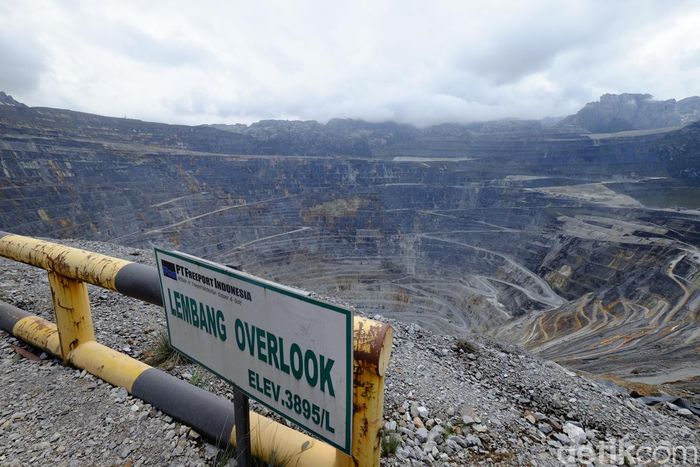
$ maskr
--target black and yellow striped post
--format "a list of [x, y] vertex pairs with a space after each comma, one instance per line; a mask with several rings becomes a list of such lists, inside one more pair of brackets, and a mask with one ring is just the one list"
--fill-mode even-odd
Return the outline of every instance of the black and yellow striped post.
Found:
[[[0, 328], [33, 345], [61, 358], [66, 362], [91, 373], [112, 384], [126, 388], [130, 393], [186, 424], [218, 444], [235, 444], [234, 405], [228, 401], [96, 342], [87, 292], [86, 282], [157, 305], [162, 306], [157, 270], [152, 267], [29, 237], [0, 232], [0, 256], [46, 269], [49, 275], [56, 320], [56, 324], [0, 301]], [[354, 323], [354, 381], [352, 458], [323, 442], [253, 412], [249, 413], [253, 454], [267, 461], [271, 459], [290, 459], [292, 464], [316, 466], [379, 466], [380, 448], [380, 432], [383, 420], [384, 374], [389, 361], [392, 338], [392, 328], [384, 323], [357, 317]]]

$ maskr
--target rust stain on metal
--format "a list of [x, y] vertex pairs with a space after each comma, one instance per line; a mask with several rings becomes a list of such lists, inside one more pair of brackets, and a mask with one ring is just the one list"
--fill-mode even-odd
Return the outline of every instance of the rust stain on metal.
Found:
[[57, 332], [54, 325], [43, 319], [35, 319], [31, 324], [35, 331], [41, 332], [45, 331], [52, 332]]
[[360, 429], [361, 433], [364, 435], [366, 435], [368, 433], [369, 429], [369, 424], [367, 419], [365, 418], [362, 423]]
[[29, 317], [21, 320], [16, 324], [13, 330], [13, 334], [34, 346], [53, 354], [58, 354], [60, 351], [60, 346], [57, 341], [54, 345], [50, 345], [51, 341], [58, 338], [58, 332], [56, 326], [40, 317]]
[[390, 326], [384, 323], [375, 322], [371, 324], [366, 320], [358, 320], [355, 325], [354, 338], [354, 357], [356, 361], [361, 364], [362, 362], [377, 366], [379, 363], [385, 338]]
[[383, 423], [384, 373], [391, 353], [392, 331], [391, 327], [387, 324], [363, 318], [356, 317], [354, 323], [353, 396], [353, 461], [356, 466], [379, 465], [381, 437], [379, 435]]
[[92, 252], [32, 238], [16, 235], [9, 235], [0, 239], [0, 255], [22, 262], [46, 269], [67, 277], [88, 282], [114, 291], [114, 281], [117, 271], [132, 262]]

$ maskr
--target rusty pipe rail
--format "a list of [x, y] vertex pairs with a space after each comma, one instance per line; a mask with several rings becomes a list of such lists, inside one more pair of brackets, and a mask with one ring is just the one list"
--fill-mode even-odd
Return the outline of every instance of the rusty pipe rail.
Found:
[[[15, 235], [0, 231], [0, 256], [47, 270], [53, 299], [56, 324], [0, 302], [0, 327], [16, 336], [61, 358], [66, 362], [83, 369], [111, 383], [125, 388], [131, 393], [194, 428], [215, 441], [236, 443], [232, 403], [95, 342], [86, 282], [162, 307], [157, 270], [153, 267], [25, 236]], [[257, 414], [251, 411], [251, 435], [254, 453], [265, 460], [273, 457], [294, 459], [300, 465], [327, 466], [379, 466], [384, 392], [384, 374], [390, 358], [393, 329], [387, 324], [355, 316], [354, 323], [354, 369], [352, 458], [331, 446]]]

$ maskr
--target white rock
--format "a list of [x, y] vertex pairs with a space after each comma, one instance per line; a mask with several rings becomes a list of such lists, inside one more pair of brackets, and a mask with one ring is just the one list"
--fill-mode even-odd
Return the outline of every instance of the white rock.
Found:
[[475, 424], [477, 425], [472, 425], [472, 430], [478, 433], [483, 433], [487, 431], [488, 431], [487, 427], [481, 424]]
[[586, 442], [587, 438], [585, 431], [581, 428], [577, 426], [570, 423], [566, 423], [563, 428], [563, 430], [567, 435], [573, 444], [577, 445], [582, 444]]

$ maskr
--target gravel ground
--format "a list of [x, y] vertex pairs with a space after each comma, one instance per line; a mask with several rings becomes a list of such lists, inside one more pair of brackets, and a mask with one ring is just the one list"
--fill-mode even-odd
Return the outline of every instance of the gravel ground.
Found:
[[[385, 441], [394, 440], [393, 452], [382, 459], [383, 465], [574, 465], [593, 458], [595, 465], [621, 465], [651, 455], [658, 462], [648, 465], [695, 464], [693, 453], [700, 449], [699, 419], [669, 404], [649, 408], [612, 386], [598, 383], [552, 363], [529, 355], [526, 351], [477, 336], [449, 337], [430, 334], [417, 326], [389, 320], [395, 329], [393, 354], [386, 381], [385, 406]], [[227, 465], [227, 456], [189, 429], [117, 388], [42, 354], [39, 360], [20, 355], [20, 347], [41, 354], [0, 331], [0, 465]], [[98, 341], [140, 359], [165, 325], [162, 309], [102, 289], [89, 287]], [[0, 259], [0, 299], [52, 320], [50, 294], [44, 270]], [[226, 397], [232, 397], [230, 387], [204, 370], [186, 363], [169, 370], [173, 374]], [[62, 243], [139, 262], [152, 263], [152, 252], [96, 242], [61, 240]]]
[[584, 460], [594, 456], [598, 465], [625, 463], [625, 450], [633, 456], [638, 446], [647, 446], [654, 449], [664, 445], [700, 449], [698, 430], [700, 420], [691, 414], [680, 415], [677, 407], [668, 405], [655, 409], [646, 406], [611, 386], [605, 386], [569, 371], [553, 362], [541, 360], [522, 351], [472, 336], [463, 340], [429, 334], [414, 325], [394, 323], [395, 345], [388, 374], [385, 407], [386, 428], [401, 434], [402, 442], [394, 458], [386, 460], [385, 465], [404, 465], [407, 460], [420, 464], [437, 460], [442, 464], [563, 465], [565, 460]]
[[202, 444], [195, 433], [144, 403], [127, 395], [126, 391], [101, 381], [82, 371], [67, 368], [54, 359], [35, 361], [21, 357], [13, 350], [16, 340], [3, 333], [0, 339], [0, 384], [4, 398], [0, 410], [0, 466], [23, 465], [165, 465], [169, 464], [208, 465], [206, 445]]

